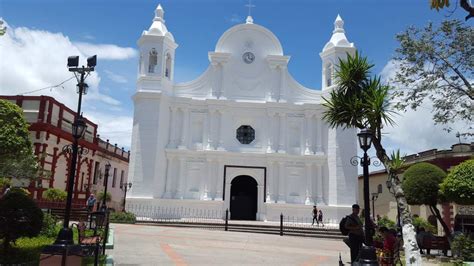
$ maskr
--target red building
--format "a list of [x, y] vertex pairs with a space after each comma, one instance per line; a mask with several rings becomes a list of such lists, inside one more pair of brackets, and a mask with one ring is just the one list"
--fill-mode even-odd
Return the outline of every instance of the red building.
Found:
[[[47, 177], [43, 177], [35, 182], [24, 184], [38, 202], [42, 203], [42, 193], [49, 188], [55, 188], [66, 189], [71, 154], [63, 147], [72, 143], [73, 139], [71, 128], [75, 116], [75, 112], [63, 104], [48, 96], [0, 96], [0, 99], [4, 99], [16, 104], [21, 107], [29, 124], [30, 137], [34, 146], [34, 152], [40, 159], [41, 167], [51, 174]], [[84, 117], [87, 127], [84, 137], [79, 140], [79, 145], [83, 152], [79, 154], [74, 187], [73, 201], [74, 205], [84, 206], [86, 200], [90, 193], [97, 193], [104, 190], [104, 164], [109, 161], [111, 165], [109, 175], [107, 191], [113, 196], [109, 207], [120, 209], [124, 195], [121, 184], [127, 182], [128, 168], [130, 152], [101, 139], [97, 133], [98, 125]]]

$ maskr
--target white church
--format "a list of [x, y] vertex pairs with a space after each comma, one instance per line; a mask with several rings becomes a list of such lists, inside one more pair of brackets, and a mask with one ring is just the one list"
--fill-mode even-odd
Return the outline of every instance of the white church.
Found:
[[280, 214], [298, 217], [310, 217], [313, 204], [324, 211], [325, 219], [337, 220], [350, 212], [350, 206], [356, 202], [357, 184], [357, 168], [350, 164], [350, 158], [357, 154], [356, 131], [330, 128], [323, 120], [323, 97], [329, 97], [329, 92], [335, 88], [333, 77], [335, 64], [348, 53], [355, 53], [356, 47], [346, 39], [342, 18], [337, 16], [331, 38], [324, 46], [320, 54], [322, 62], [322, 90], [306, 88], [293, 79], [287, 68], [290, 56], [286, 55], [277, 37], [267, 28], [254, 23], [251, 16], [247, 17], [246, 23], [236, 25], [227, 30], [218, 40], [214, 50], [208, 53], [210, 64], [206, 71], [197, 79], [183, 83], [175, 83], [173, 78], [177, 44], [174, 37], [165, 24], [163, 8], [159, 4], [150, 28], [144, 31], [138, 41], [140, 56], [137, 90], [133, 97], [134, 113], [129, 180], [134, 184], [127, 198], [127, 209], [133, 212], [132, 206], [146, 206], [152, 208], [188, 208], [221, 213], [228, 208], [231, 220], [278, 220]]

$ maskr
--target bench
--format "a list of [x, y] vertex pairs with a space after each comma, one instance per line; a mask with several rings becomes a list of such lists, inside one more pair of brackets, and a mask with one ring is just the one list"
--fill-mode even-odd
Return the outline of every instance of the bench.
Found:
[[450, 248], [449, 242], [447, 238], [445, 237], [434, 236], [432, 237], [424, 237], [423, 240], [422, 245], [420, 248], [426, 249], [428, 255], [430, 254], [430, 250], [433, 249], [438, 250], [442, 250], [444, 255], [447, 256], [447, 253]]
[[[88, 218], [88, 213], [87, 209], [83, 208], [85, 209], [71, 209], [70, 212], [70, 220], [75, 221], [86, 221]], [[59, 218], [59, 219], [63, 219], [65, 215], [65, 209], [61, 208], [51, 208], [50, 210], [49, 208], [49, 213]]]

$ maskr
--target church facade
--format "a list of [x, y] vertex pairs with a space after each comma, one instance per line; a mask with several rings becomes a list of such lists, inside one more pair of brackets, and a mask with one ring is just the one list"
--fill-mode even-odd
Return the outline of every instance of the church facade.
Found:
[[229, 208], [231, 219], [258, 220], [278, 220], [280, 214], [298, 217], [307, 217], [311, 215], [312, 206], [317, 204], [329, 220], [336, 220], [350, 212], [350, 206], [357, 200], [357, 169], [349, 163], [351, 157], [357, 154], [356, 131], [330, 128], [323, 120], [323, 97], [336, 87], [333, 81], [334, 65], [348, 53], [355, 53], [355, 47], [345, 36], [342, 19], [337, 15], [332, 36], [320, 54], [322, 61], [322, 90], [317, 90], [306, 88], [293, 79], [287, 68], [290, 56], [285, 55], [277, 37], [265, 27], [255, 24], [249, 15], [245, 23], [231, 27], [220, 37], [214, 51], [208, 52], [209, 68], [197, 79], [184, 83], [174, 83], [173, 78], [177, 43], [165, 25], [163, 8], [159, 5], [155, 11], [155, 16], [149, 29], [145, 30], [138, 41], [140, 56], [137, 90], [134, 96], [134, 116], [129, 178], [133, 186], [127, 197], [127, 208], [133, 212], [132, 206], [146, 206], [154, 208], [189, 208], [220, 213]]

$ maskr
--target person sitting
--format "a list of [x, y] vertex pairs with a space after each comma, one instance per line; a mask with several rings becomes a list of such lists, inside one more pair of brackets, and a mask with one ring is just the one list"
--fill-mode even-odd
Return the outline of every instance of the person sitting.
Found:
[[[432, 238], [434, 237], [432, 233], [431, 232], [427, 232], [424, 227], [420, 227], [418, 232], [416, 236], [417, 243], [420, 249], [420, 254], [424, 254], [423, 251], [423, 243], [425, 238]], [[427, 254], [431, 253], [430, 252], [429, 248], [428, 250], [427, 248]]]
[[396, 238], [392, 231], [390, 230], [386, 227], [383, 226], [379, 228], [379, 231], [383, 238], [382, 255], [380, 259], [380, 264], [383, 265], [393, 265], [395, 247], [396, 243]]

